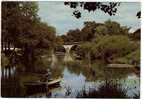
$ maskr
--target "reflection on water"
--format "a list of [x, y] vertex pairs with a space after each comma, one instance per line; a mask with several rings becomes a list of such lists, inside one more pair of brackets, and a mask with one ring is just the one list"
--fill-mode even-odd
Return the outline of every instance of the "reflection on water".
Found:
[[4, 78], [9, 78], [9, 76], [13, 76], [15, 72], [16, 68], [15, 66], [6, 66], [6, 67], [1, 69], [1, 77]]
[[70, 61], [74, 61], [73, 60], [70, 54], [68, 53], [69, 52], [65, 53], [64, 61], [66, 62]]
[[14, 66], [7, 66], [1, 69], [2, 76], [1, 74], [1, 93], [2, 97], [17, 97], [21, 96], [22, 92], [21, 94], [21, 89], [18, 77], [16, 73], [16, 67]]
[[52, 57], [51, 67], [54, 67], [57, 63], [57, 58], [55, 54], [53, 53], [51, 57]]
[[[60, 83], [60, 87], [56, 88], [51, 90], [51, 97], [61, 97], [59, 98], [66, 97], [76, 97], [77, 93], [83, 89], [87, 90], [86, 91], [94, 88], [96, 89], [107, 79], [116, 79], [121, 83], [123, 88], [127, 89], [127, 95], [129, 96], [133, 96], [134, 94], [138, 94], [140, 90], [140, 78], [135, 75], [131, 70], [132, 69], [117, 69], [113, 68], [109, 69], [105, 67], [103, 63], [103, 65], [96, 65], [92, 64], [92, 68], [88, 68], [85, 64], [80, 64], [80, 62], [71, 62], [70, 64], [64, 63], [64, 57], [58, 56], [57, 57], [54, 54], [54, 58], [56, 57], [56, 64], [54, 64], [54, 68], [51, 68], [52, 76], [54, 78], [62, 77], [62, 81]], [[11, 91], [7, 88], [4, 88], [9, 85], [10, 85], [12, 89], [16, 86], [18, 85], [18, 79], [10, 80], [9, 81], [8, 85], [4, 85], [8, 81], [2, 79], [2, 83], [3, 93], [5, 92], [3, 91]], [[46, 94], [47, 93], [37, 93], [37, 94], [29, 96], [30, 97], [47, 97]], [[13, 68], [10, 70], [12, 75], [13, 74], [14, 74], [16, 68]], [[3, 71], [3, 75], [5, 75], [7, 74], [7, 70], [5, 68]], [[18, 96], [19, 95], [15, 95], [13, 92], [13, 96]], [[17, 90], [19, 93], [19, 89], [18, 89], [14, 91], [16, 92]], [[10, 84], [11, 81], [11, 83], [15, 82], [15, 84]], [[7, 96], [5, 93], [4, 96]], [[8, 95], [11, 96], [12, 96], [12, 95]], [[23, 96], [22, 94], [21, 96]]]
[[[95, 79], [91, 81], [88, 81], [86, 77], [81, 73], [79, 74], [73, 73], [66, 67], [63, 72], [63, 81], [61, 83], [61, 87], [60, 89], [55, 91], [55, 89], [52, 93], [52, 97], [60, 97], [64, 96], [65, 98], [65, 96], [67, 97], [75, 97], [77, 93], [77, 92], [81, 91], [85, 86], [85, 90], [89, 90], [90, 88], [94, 88], [96, 89], [105, 81], [100, 78], [99, 80], [99, 78], [95, 80]], [[124, 89], [128, 89], [127, 91], [127, 95], [130, 96], [135, 96], [133, 95], [138, 94], [140, 89], [139, 88], [139, 78], [134, 74], [130, 74], [128, 75], [123, 78], [118, 77], [119, 81], [122, 85], [122, 86]], [[68, 88], [71, 88], [71, 94], [70, 94], [67, 96], [66, 96], [66, 92], [67, 92]]]
[[64, 62], [73, 61], [73, 60], [70, 54], [70, 50], [73, 45], [64, 45], [64, 47], [66, 51], [64, 59]]
[[[84, 86], [87, 88], [89, 88], [93, 86], [93, 83], [91, 82], [86, 82], [86, 77], [85, 77], [81, 74], [77, 75], [73, 73], [72, 73], [67, 69], [69, 68], [65, 68], [63, 72], [63, 79], [61, 83], [61, 87], [60, 90], [55, 90], [57, 91], [52, 92], [52, 97], [60, 97], [68, 95], [66, 96], [71, 97], [75, 97], [76, 95], [76, 91], [80, 91], [79, 90], [81, 91]], [[71, 93], [67, 95], [66, 91], [67, 93], [67, 91], [71, 91]]]
[[[134, 74], [130, 74], [132, 75], [128, 75], [127, 78], [121, 79], [120, 81], [121, 83], [123, 88], [128, 88], [127, 93], [128, 96], [132, 96], [139, 93], [140, 89], [140, 79]], [[124, 83], [124, 81], [125, 81], [125, 82]]]

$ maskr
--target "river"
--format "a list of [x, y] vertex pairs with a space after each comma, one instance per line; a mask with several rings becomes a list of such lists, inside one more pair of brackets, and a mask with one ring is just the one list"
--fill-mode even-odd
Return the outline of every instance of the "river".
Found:
[[[89, 68], [86, 62], [72, 59], [72, 60], [69, 58], [70, 61], [66, 60], [65, 62], [64, 57], [68, 57], [65, 55], [66, 56], [62, 56], [52, 55], [54, 58], [52, 62], [50, 67], [52, 76], [52, 78], [57, 78], [61, 77], [62, 79], [60, 83], [60, 86], [49, 91], [51, 92], [50, 97], [54, 98], [56, 97], [60, 98], [67, 97], [76, 97], [77, 93], [78, 93], [84, 89], [84, 90], [88, 91], [91, 89], [97, 89], [101, 84], [105, 82], [106, 78], [108, 80], [117, 80], [117, 82], [121, 83], [122, 87], [122, 88], [127, 89], [127, 93], [126, 91], [127, 96], [131, 97], [138, 93], [139, 96], [140, 88], [140, 77], [135, 74], [131, 69], [125, 68], [118, 69], [112, 68], [107, 68], [106, 65], [101, 63], [101, 61], [97, 61], [92, 63], [91, 65], [91, 69], [90, 66]], [[19, 90], [20, 85], [16, 83], [18, 83], [18, 79], [14, 78], [11, 80], [5, 79], [7, 80], [2, 79], [2, 96], [7, 97], [15, 97], [13, 96], [21, 97], [25, 97], [25, 96], [19, 96], [17, 95], [20, 89]], [[27, 96], [26, 97], [47, 97], [46, 92], [41, 92], [37, 93]], [[3, 85], [7, 82], [8, 80], [8, 84], [7, 85]], [[14, 75], [13, 71], [11, 71], [13, 74]], [[15, 71], [15, 67], [13, 70]], [[13, 90], [14, 88], [14, 92]]]

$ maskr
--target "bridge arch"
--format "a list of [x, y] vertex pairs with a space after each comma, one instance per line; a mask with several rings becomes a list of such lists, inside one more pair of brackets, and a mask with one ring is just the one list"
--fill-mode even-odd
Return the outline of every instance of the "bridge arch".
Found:
[[64, 52], [65, 54], [66, 51], [63, 45], [57, 45], [54, 50], [54, 52]]
[[70, 50], [70, 51], [74, 51], [81, 45], [76, 44], [72, 46]]

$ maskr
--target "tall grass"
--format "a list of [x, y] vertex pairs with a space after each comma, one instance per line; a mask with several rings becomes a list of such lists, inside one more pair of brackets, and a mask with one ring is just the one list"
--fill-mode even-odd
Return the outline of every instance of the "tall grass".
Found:
[[113, 81], [109, 82], [111, 81], [106, 81], [104, 84], [100, 85], [101, 86], [97, 89], [90, 90], [90, 88], [88, 92], [84, 89], [80, 92], [78, 92], [77, 97], [78, 98], [124, 98], [128, 97], [126, 94], [127, 90], [123, 88], [122, 87], [120, 84], [112, 82]]

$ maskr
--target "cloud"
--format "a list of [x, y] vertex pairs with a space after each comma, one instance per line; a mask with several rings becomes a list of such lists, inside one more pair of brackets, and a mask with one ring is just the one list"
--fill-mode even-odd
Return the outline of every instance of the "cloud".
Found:
[[72, 15], [73, 9], [69, 8], [69, 7], [64, 5], [64, 2], [56, 1], [52, 2], [46, 1], [40, 1], [39, 3], [38, 1], [39, 7], [39, 11], [38, 13], [42, 20], [43, 21], [47, 22], [48, 24], [52, 25], [56, 28], [57, 32], [57, 34], [63, 34], [67, 32], [70, 29], [82, 28], [83, 26], [83, 22], [86, 21], [94, 21], [103, 23], [105, 21], [109, 19], [119, 22], [121, 25], [129, 27], [133, 27], [134, 29], [140, 27], [140, 21], [141, 20], [137, 19], [136, 14], [139, 10], [140, 12], [140, 3], [128, 3], [124, 2], [119, 6], [117, 14], [114, 16], [110, 16], [107, 14], [99, 10], [97, 10], [94, 12], [88, 13], [88, 11], [82, 11], [82, 17], [79, 19], [77, 19], [73, 16]]

